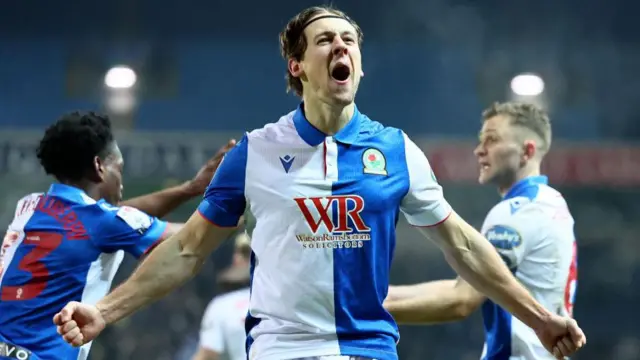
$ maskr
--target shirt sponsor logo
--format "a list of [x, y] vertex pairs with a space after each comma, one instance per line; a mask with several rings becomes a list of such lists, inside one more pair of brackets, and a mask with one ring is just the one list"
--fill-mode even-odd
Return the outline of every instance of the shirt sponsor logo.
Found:
[[7, 343], [3, 342], [0, 342], [0, 356], [8, 357], [8, 358], [12, 359], [25, 360], [29, 360], [31, 357], [31, 352], [25, 349], [12, 344]]
[[309, 233], [295, 235], [304, 248], [360, 248], [364, 246], [364, 242], [371, 240], [370, 229], [361, 216], [365, 206], [364, 198], [356, 195], [337, 195], [335, 196], [300, 198], [294, 199], [302, 214], [309, 229]]
[[518, 231], [510, 227], [501, 225], [495, 225], [486, 232], [485, 236], [493, 245], [495, 247], [499, 249], [508, 250], [514, 249], [522, 244], [522, 239]]

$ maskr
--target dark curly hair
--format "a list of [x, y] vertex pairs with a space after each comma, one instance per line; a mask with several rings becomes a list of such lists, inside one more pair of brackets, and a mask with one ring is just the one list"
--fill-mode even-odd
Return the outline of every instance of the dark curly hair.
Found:
[[105, 115], [98, 114], [94, 112], [80, 112], [76, 111], [64, 115], [46, 130], [36, 151], [38, 158], [46, 173], [53, 176], [59, 180], [75, 181], [80, 180], [92, 169], [95, 156], [103, 158], [109, 154], [110, 146], [114, 140], [110, 119]]

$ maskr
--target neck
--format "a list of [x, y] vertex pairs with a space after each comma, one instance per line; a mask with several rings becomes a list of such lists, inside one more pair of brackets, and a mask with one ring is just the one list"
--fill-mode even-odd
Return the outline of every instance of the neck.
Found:
[[498, 191], [501, 197], [504, 197], [509, 190], [517, 183], [522, 180], [526, 178], [534, 176], [538, 176], [541, 174], [540, 169], [540, 164], [534, 164], [536, 165], [529, 166], [522, 169], [516, 175], [513, 180], [507, 185], [503, 186], [499, 186]]
[[355, 111], [355, 105], [353, 102], [344, 106], [331, 105], [320, 101], [315, 101], [304, 98], [304, 110], [306, 119], [315, 127], [319, 130], [328, 135], [334, 135], [350, 121]]
[[97, 201], [101, 199], [97, 186], [88, 181], [84, 181], [59, 181], [60, 183], [65, 185], [74, 187], [79, 189], [85, 192], [88, 196]]

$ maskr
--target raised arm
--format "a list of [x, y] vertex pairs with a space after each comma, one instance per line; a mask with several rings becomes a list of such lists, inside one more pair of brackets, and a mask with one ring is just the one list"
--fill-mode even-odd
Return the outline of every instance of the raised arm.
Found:
[[162, 218], [179, 206], [188, 201], [198, 196], [202, 196], [211, 180], [223, 157], [229, 150], [235, 146], [235, 140], [231, 140], [218, 150], [216, 154], [207, 161], [193, 178], [179, 185], [123, 201], [118, 205], [136, 208], [152, 216]]

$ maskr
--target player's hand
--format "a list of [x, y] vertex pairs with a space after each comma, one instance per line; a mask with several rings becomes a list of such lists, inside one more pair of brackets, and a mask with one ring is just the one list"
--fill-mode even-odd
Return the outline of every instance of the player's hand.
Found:
[[586, 336], [580, 328], [575, 320], [567, 317], [561, 317], [553, 314], [540, 329], [536, 329], [536, 333], [544, 346], [550, 352], [559, 360], [572, 355], [586, 344]]
[[95, 339], [105, 327], [106, 323], [97, 307], [93, 305], [89, 305], [76, 302], [70, 302], [58, 313], [54, 316], [53, 321], [57, 328], [57, 332], [62, 336], [65, 341], [75, 347], [83, 345]]
[[205, 191], [211, 180], [214, 174], [221, 162], [224, 155], [236, 145], [236, 140], [231, 138], [228, 143], [219, 149], [214, 156], [209, 159], [201, 168], [192, 180], [188, 181], [185, 185], [187, 187], [187, 191], [190, 195], [195, 196], [202, 195]]

